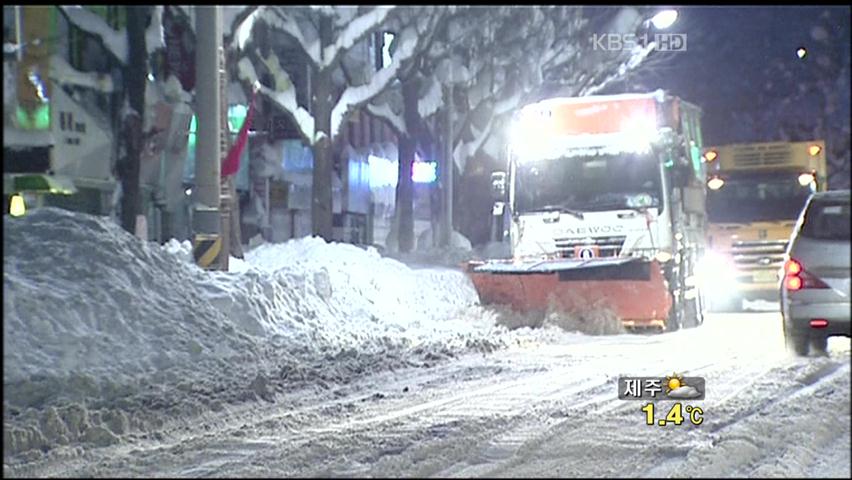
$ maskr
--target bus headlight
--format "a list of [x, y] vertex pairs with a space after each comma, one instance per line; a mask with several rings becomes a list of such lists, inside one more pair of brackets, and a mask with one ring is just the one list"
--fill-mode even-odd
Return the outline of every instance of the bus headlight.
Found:
[[813, 174], [808, 172], [804, 172], [806, 173], [801, 173], [798, 177], [798, 181], [799, 185], [804, 186], [802, 187], [807, 186], [814, 182], [815, 178]]
[[716, 252], [709, 251], [698, 261], [695, 271], [698, 283], [702, 289], [719, 293], [726, 293], [731, 291], [735, 288], [736, 280], [736, 269], [729, 258]]

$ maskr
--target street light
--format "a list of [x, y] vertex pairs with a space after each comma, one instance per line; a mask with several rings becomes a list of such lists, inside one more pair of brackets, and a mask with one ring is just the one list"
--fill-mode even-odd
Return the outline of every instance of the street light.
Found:
[[655, 28], [662, 30], [667, 28], [674, 24], [677, 19], [678, 15], [677, 11], [673, 9], [666, 9], [668, 10], [663, 10], [656, 14], [651, 20]]

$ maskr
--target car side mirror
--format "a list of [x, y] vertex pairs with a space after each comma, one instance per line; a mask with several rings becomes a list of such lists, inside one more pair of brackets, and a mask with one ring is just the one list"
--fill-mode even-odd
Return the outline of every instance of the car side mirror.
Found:
[[500, 201], [505, 199], [507, 193], [506, 184], [506, 180], [507, 176], [505, 172], [499, 171], [491, 173], [491, 185], [492, 199], [496, 201]]

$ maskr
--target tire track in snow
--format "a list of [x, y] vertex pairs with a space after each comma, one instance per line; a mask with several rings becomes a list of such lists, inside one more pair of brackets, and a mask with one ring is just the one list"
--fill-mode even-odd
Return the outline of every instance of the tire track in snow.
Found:
[[[714, 423], [710, 430], [711, 434], [717, 432], [737, 422], [745, 420], [778, 404], [786, 402], [790, 399], [811, 393], [821, 385], [837, 376], [843, 372], [843, 367], [849, 366], [838, 362], [831, 362], [820, 365], [815, 371], [806, 373], [799, 381], [803, 386], [799, 388], [784, 390], [773, 395], [764, 397], [762, 401], [755, 404], [751, 404], [746, 408], [731, 415], [728, 419]], [[751, 379], [747, 384], [728, 395], [714, 406], [725, 405], [747, 390], [752, 389], [762, 378], [766, 377], [769, 371], [758, 377]], [[771, 384], [763, 389], [778, 390], [778, 384]], [[782, 368], [775, 368], [774, 370], [782, 370]], [[807, 364], [805, 369], [812, 364]]]
[[[761, 419], [761, 412], [796, 400], [795, 396], [754, 409], [756, 402], [765, 402], [792, 377], [801, 379], [801, 396], [818, 391], [845, 372], [840, 367], [832, 372], [783, 359], [772, 349], [768, 355], [748, 349], [754, 334], [766, 328], [765, 320], [736, 327], [747, 331], [729, 341], [725, 324], [647, 337], [589, 339], [581, 344], [543, 345], [492, 354], [480, 359], [465, 358], [428, 370], [388, 375], [355, 388], [344, 399], [317, 399], [287, 412], [279, 405], [246, 413], [202, 436], [183, 435], [174, 443], [142, 458], [133, 455], [111, 463], [108, 454], [91, 457], [90, 467], [75, 470], [89, 475], [130, 474], [142, 475], [257, 476], [450, 476], [523, 474], [576, 476], [649, 475], [683, 475], [678, 468], [685, 462], [718, 476], [743, 467], [735, 462], [715, 464], [706, 458], [716, 442], [750, 451], [760, 450], [740, 439], [756, 437], [745, 428]], [[655, 376], [673, 368], [683, 375], [704, 375], [708, 380], [707, 406], [712, 413], [702, 427], [661, 429], [643, 426], [638, 402], [618, 401], [614, 384], [619, 372]], [[420, 386], [409, 393], [370, 401], [372, 391], [399, 392], [403, 386]], [[500, 365], [503, 370], [482, 371], [484, 375], [471, 378], [461, 373], [485, 365]], [[810, 458], [810, 452], [787, 451], [788, 458]], [[734, 419], [743, 412], [751, 414], [710, 431], [713, 426]], [[629, 471], [619, 473], [618, 465], [633, 465]], [[100, 458], [107, 466], [91, 466]]]
[[[807, 363], [796, 365], [798, 373], [793, 375], [799, 385], [791, 389], [789, 384], [779, 384], [766, 380], [759, 402], [731, 415], [734, 421], [725, 422], [711, 433], [712, 443], [694, 451], [685, 460], [695, 475], [776, 476], [788, 477], [811, 476], [811, 466], [826, 461], [824, 449], [849, 436], [849, 358], [822, 364]], [[834, 469], [844, 464], [842, 457], [827, 459]], [[849, 476], [849, 453], [845, 451], [846, 478]], [[789, 370], [779, 369], [776, 377], [781, 377]], [[846, 417], [846, 421], [837, 421], [835, 416]]]

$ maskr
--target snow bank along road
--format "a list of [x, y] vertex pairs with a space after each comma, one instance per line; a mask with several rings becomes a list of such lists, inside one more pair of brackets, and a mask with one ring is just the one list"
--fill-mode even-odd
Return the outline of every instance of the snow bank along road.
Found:
[[[164, 431], [160, 439], [94, 449], [78, 455], [59, 455], [20, 466], [4, 465], [5, 475], [185, 476], [785, 476], [850, 477], [850, 351], [847, 339], [831, 339], [828, 357], [800, 359], [785, 354], [777, 313], [714, 315], [700, 328], [657, 335], [567, 336], [545, 343], [519, 342], [508, 349], [485, 355], [468, 355], [428, 368], [402, 369], [365, 378], [329, 395], [293, 394], [273, 404], [255, 404], [198, 418], [195, 423]], [[675, 373], [706, 378], [706, 399], [685, 402], [703, 407], [705, 421], [699, 426], [647, 426], [641, 401], [618, 400], [615, 383], [617, 375], [660, 376]]]
[[[495, 323], [495, 313], [478, 305], [472, 285], [459, 270], [409, 267], [372, 251], [310, 238], [255, 248], [229, 272], [204, 272], [193, 264], [184, 244], [161, 246], [141, 242], [106, 219], [45, 207], [19, 219], [4, 218], [3, 301], [4, 419], [4, 476], [634, 476], [805, 475], [850, 477], [850, 341], [832, 342], [831, 356], [799, 360], [785, 355], [778, 314], [715, 316], [700, 328], [657, 335], [591, 336], [550, 328], [509, 330]], [[642, 402], [617, 400], [617, 376], [661, 376], [673, 373], [706, 377], [706, 400], [689, 403], [705, 410], [702, 425], [646, 426]]]

